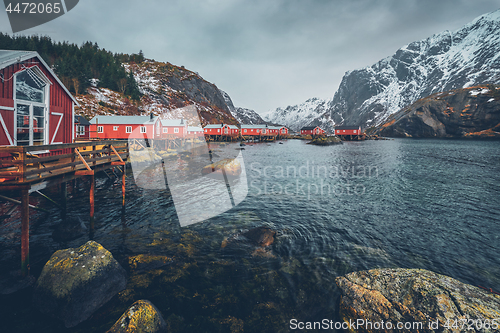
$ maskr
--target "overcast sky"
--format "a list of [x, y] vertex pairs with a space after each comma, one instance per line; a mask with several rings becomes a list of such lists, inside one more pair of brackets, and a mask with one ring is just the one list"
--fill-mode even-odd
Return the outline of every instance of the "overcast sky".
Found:
[[[260, 0], [81, 0], [75, 8], [63, 16], [40, 26], [20, 32], [25, 35], [38, 34], [50, 36], [54, 40], [80, 44], [86, 41], [97, 42], [99, 46], [113, 52], [136, 53], [142, 50], [147, 58], [180, 65], [197, 72], [204, 78], [229, 93], [235, 105], [253, 109], [260, 113], [279, 107], [301, 103], [310, 97], [331, 98], [337, 89], [345, 72], [370, 65], [393, 53], [404, 45], [446, 30], [455, 31], [478, 16], [500, 8], [499, 0]], [[0, 15], [0, 31], [12, 34], [6, 13], [2, 11]]]

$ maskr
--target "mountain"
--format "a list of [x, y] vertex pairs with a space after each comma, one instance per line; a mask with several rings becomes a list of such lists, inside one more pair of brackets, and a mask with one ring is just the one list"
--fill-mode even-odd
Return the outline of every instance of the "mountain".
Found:
[[213, 84], [205, 80], [198, 74], [183, 67], [148, 59], [144, 59], [141, 63], [130, 62], [123, 65], [127, 73], [132, 74], [142, 95], [138, 101], [134, 101], [127, 96], [120, 92], [101, 87], [95, 79], [92, 86], [88, 88], [85, 94], [77, 95], [76, 98], [81, 105], [75, 109], [77, 113], [90, 118], [97, 114], [102, 115], [147, 115], [151, 113], [167, 118], [187, 117], [186, 107], [194, 107], [198, 112], [202, 125], [209, 123], [218, 123], [237, 124], [238, 122], [233, 116], [220, 90]]
[[375, 129], [374, 134], [392, 137], [415, 137], [419, 138], [438, 137], [469, 138], [500, 138], [500, 86], [488, 85], [483, 85], [437, 93], [431, 95], [415, 102], [409, 106], [389, 116], [386, 122]]
[[267, 122], [263, 119], [261, 117], [258, 113], [253, 110], [245, 108], [239, 107], [235, 107], [229, 95], [224, 91], [220, 90], [221, 93], [233, 117], [241, 124], [246, 124], [250, 125], [257, 124], [266, 124]]
[[325, 100], [317, 98], [312, 98], [299, 105], [292, 106], [288, 106], [285, 108], [278, 108], [264, 116], [267, 121], [284, 125], [296, 132], [300, 130], [300, 128], [310, 123], [319, 117], [327, 111]]
[[[364, 68], [346, 72], [338, 89], [331, 100], [318, 104], [314, 110], [308, 109], [307, 102], [305, 108], [301, 105], [286, 108], [286, 113], [280, 107], [267, 118], [284, 122], [288, 120], [296, 123], [288, 125], [297, 128], [307, 125], [322, 125], [326, 129], [332, 131], [335, 125], [360, 125], [365, 128], [381, 124], [392, 114], [416, 101], [433, 93], [483, 84], [500, 82], [500, 10], [479, 17], [455, 32], [445, 31], [423, 40], [414, 42], [402, 47], [391, 56], [381, 60], [375, 64]], [[319, 114], [313, 119], [302, 117], [301, 114]]]

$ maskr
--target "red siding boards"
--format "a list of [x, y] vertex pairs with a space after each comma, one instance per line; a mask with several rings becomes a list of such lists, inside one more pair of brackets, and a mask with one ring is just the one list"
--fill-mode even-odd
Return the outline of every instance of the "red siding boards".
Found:
[[301, 129], [301, 135], [321, 135], [325, 134], [325, 131], [318, 126], [314, 127], [306, 127]]
[[[109, 139], [136, 139], [153, 138], [153, 124], [142, 125], [144, 124], [119, 124], [119, 116], [117, 116], [117, 124], [90, 124], [90, 138]], [[143, 126], [146, 128], [146, 133], [141, 133], [139, 128]], [[102, 132], [97, 132], [97, 127], [102, 127]], [[127, 127], [131, 127], [131, 133], [126, 132]]]
[[[36, 52], [14, 51], [1, 51], [4, 52], [10, 52], [12, 58], [6, 60], [3, 64], [5, 67], [0, 70], [4, 80], [0, 80], [0, 123], [3, 121], [0, 125], [0, 145], [12, 145], [5, 132], [6, 129], [14, 144], [15, 142], [14, 132], [15, 124], [15, 112], [12, 108], [15, 106], [14, 95], [14, 76], [28, 68], [36, 66], [50, 82], [48, 89], [48, 120], [49, 124], [46, 144], [59, 143], [71, 143], [73, 140], [73, 105], [78, 103], [76, 101], [48, 67], [48, 66]], [[51, 154], [58, 154], [62, 151], [51, 151]]]
[[338, 135], [359, 135], [363, 132], [361, 132], [361, 127], [359, 126], [338, 126], [336, 127], [335, 128], [335, 134]]

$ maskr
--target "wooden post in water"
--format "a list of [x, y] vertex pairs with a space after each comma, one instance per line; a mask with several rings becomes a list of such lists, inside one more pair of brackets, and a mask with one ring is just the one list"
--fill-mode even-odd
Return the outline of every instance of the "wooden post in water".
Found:
[[94, 230], [94, 221], [95, 223], [94, 216], [94, 205], [95, 207], [94, 201], [95, 181], [94, 174], [93, 174], [91, 175], [90, 176], [90, 231], [93, 232]]
[[21, 271], [23, 276], [29, 275], [30, 268], [29, 263], [29, 194], [28, 189], [22, 189], [21, 198], [21, 251]]
[[122, 175], [122, 207], [124, 210], [125, 206], [125, 176], [126, 166], [124, 162], [123, 166]]

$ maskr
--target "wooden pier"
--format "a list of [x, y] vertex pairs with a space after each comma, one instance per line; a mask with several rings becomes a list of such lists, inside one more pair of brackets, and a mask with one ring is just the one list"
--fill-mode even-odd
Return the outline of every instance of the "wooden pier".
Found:
[[128, 157], [128, 141], [91, 141], [65, 144], [26, 146], [8, 146], [0, 147], [0, 194], [9, 191], [20, 194], [21, 200], [12, 199], [5, 196], [1, 198], [19, 204], [21, 208], [21, 268], [23, 275], [29, 275], [29, 194], [44, 188], [62, 184], [61, 188], [65, 196], [66, 182], [83, 177], [89, 177], [90, 183], [89, 197], [90, 207], [90, 230], [94, 228], [94, 207], [95, 173], [116, 167], [121, 168], [122, 178], [122, 208], [125, 204], [125, 162]]

